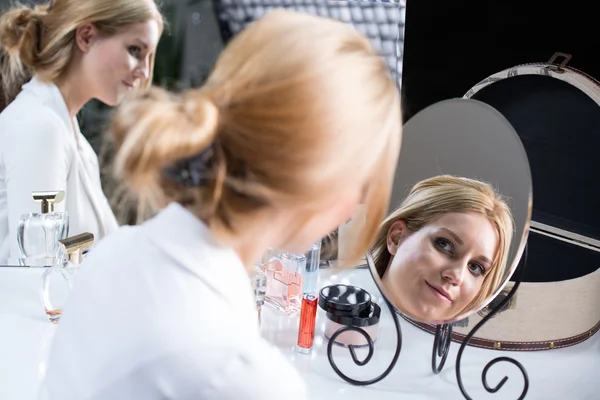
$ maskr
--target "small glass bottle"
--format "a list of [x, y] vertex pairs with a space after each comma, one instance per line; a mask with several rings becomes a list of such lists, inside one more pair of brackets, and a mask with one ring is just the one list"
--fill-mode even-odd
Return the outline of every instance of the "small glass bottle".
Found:
[[300, 311], [301, 305], [303, 275], [306, 265], [306, 255], [299, 255], [273, 249], [269, 249], [263, 257], [261, 264], [266, 276], [266, 284], [265, 303], [287, 314], [294, 314]]
[[68, 236], [69, 226], [69, 217], [67, 212], [55, 212], [54, 207], [56, 203], [60, 203], [65, 197], [64, 191], [54, 191], [50, 192], [32, 192], [33, 200], [41, 204], [41, 212], [23, 214], [19, 221], [17, 229], [17, 240], [20, 252], [23, 258], [35, 262], [36, 266], [40, 262], [44, 261], [44, 265], [59, 265], [62, 261], [60, 247], [58, 242]]
[[252, 283], [255, 299], [255, 303], [258, 316], [258, 322], [260, 327], [261, 322], [262, 306], [264, 305], [266, 292], [266, 286], [267, 280], [265, 272], [261, 265], [255, 265], [252, 278]]
[[56, 265], [54, 266], [46, 267], [46, 270], [42, 276], [40, 291], [41, 299], [45, 313], [51, 323], [57, 323], [62, 313], [62, 309], [72, 288], [72, 276], [75, 272], [65, 265]]
[[83, 260], [83, 249], [91, 246], [94, 241], [94, 236], [90, 233], [85, 233], [64, 239], [59, 241], [59, 246], [66, 257], [65, 261], [58, 265], [48, 267], [42, 276], [41, 280], [40, 293], [42, 304], [46, 314], [51, 323], [57, 323], [62, 315], [62, 310], [67, 299], [72, 289], [76, 272]]
[[321, 240], [314, 243], [306, 254], [306, 263], [305, 270], [303, 278], [303, 293], [312, 293], [317, 294], [317, 288], [318, 276], [321, 258]]

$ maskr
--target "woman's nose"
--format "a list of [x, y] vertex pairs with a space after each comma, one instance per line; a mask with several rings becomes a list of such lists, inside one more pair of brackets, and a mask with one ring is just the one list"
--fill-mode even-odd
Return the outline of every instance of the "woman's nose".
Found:
[[466, 263], [460, 262], [454, 262], [442, 270], [442, 277], [444, 281], [446, 281], [455, 286], [460, 286], [463, 282], [467, 267]]
[[149, 77], [149, 62], [148, 58], [145, 58], [144, 60], [139, 63], [134, 72], [136, 78], [141, 79], [148, 79]]

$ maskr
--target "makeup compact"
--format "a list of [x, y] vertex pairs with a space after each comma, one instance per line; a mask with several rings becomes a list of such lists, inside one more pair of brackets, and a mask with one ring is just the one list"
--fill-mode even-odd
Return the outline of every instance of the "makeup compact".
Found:
[[[374, 343], [377, 340], [381, 310], [378, 304], [374, 303], [370, 294], [360, 287], [340, 284], [323, 287], [319, 295], [319, 305], [326, 313], [326, 318], [325, 335], [328, 340], [340, 329], [348, 326], [360, 328], [366, 332]], [[346, 347], [349, 346], [359, 347], [368, 346], [368, 342], [364, 336], [357, 331], [346, 331], [335, 338], [335, 344]]]

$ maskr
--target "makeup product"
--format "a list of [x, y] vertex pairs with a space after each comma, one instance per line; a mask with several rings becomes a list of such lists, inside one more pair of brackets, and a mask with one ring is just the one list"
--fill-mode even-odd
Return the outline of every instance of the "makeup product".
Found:
[[293, 254], [288, 252], [271, 249], [263, 256], [262, 268], [264, 269], [266, 277], [266, 284], [265, 303], [287, 314], [294, 314], [300, 311], [301, 307], [303, 274], [306, 266], [306, 256]]
[[307, 260], [306, 267], [303, 279], [303, 289], [301, 310], [298, 335], [298, 340], [296, 348], [298, 352], [306, 354], [312, 350], [314, 340], [317, 306], [318, 301], [317, 294], [318, 273], [320, 262], [321, 241], [313, 244], [310, 250], [306, 256]]
[[[377, 341], [379, 326], [379, 322], [381, 311], [379, 305], [373, 302], [370, 294], [363, 289], [355, 286], [345, 285], [340, 285], [325, 286], [320, 292], [319, 297], [319, 305], [326, 313], [327, 320], [325, 327], [325, 335], [328, 340], [333, 336], [335, 332], [344, 327], [350, 326], [363, 329], [373, 342]], [[335, 340], [335, 344], [340, 345], [345, 347], [349, 346], [358, 347], [368, 346], [368, 341], [362, 334], [356, 331], [346, 331], [338, 336]]]
[[298, 340], [296, 350], [301, 353], [306, 354], [311, 352], [314, 341], [316, 316], [318, 300], [316, 294], [303, 294], [298, 334]]
[[40, 294], [42, 303], [47, 316], [52, 323], [57, 323], [62, 313], [62, 308], [72, 288], [74, 281], [74, 276], [83, 260], [83, 253], [84, 249], [88, 248], [94, 243], [94, 235], [90, 233], [82, 233], [82, 234], [67, 238], [59, 241], [59, 248], [64, 254], [67, 260], [61, 265], [52, 266], [47, 268], [41, 279]]
[[50, 265], [60, 264], [62, 262], [60, 249], [58, 241], [68, 237], [69, 223], [68, 212], [54, 212], [55, 204], [59, 203], [65, 198], [65, 191], [50, 191], [48, 192], [32, 192], [33, 200], [41, 205], [41, 209], [40, 213], [33, 213], [23, 214], [19, 221], [17, 229], [17, 241], [22, 257], [33, 260], [38, 259], [48, 259], [52, 261]]

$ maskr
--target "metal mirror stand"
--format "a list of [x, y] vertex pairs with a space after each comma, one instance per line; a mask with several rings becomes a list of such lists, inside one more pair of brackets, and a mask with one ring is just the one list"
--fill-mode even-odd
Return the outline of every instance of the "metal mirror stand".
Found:
[[[354, 331], [360, 334], [367, 340], [369, 349], [368, 354], [363, 360], [358, 359], [353, 346], [348, 346], [352, 359], [357, 366], [364, 366], [368, 364], [374, 353], [374, 344], [367, 332], [358, 327], [344, 327], [335, 332], [330, 339], [327, 348], [327, 354], [330, 365], [339, 377], [351, 384], [359, 386], [367, 386], [383, 380], [393, 369], [400, 355], [402, 344], [402, 337], [399, 317], [394, 307], [381, 293], [394, 320], [397, 337], [397, 346], [391, 363], [381, 375], [368, 380], [358, 380], [350, 378], [341, 371], [336, 364], [332, 352], [335, 339], [341, 334], [347, 331]], [[484, 318], [472, 329], [461, 344], [456, 357], [456, 375], [458, 387], [466, 400], [472, 399], [466, 391], [462, 379], [460, 366], [464, 350], [472, 338], [480, 328], [506, 305], [516, 292], [523, 278], [528, 254], [528, 246], [526, 245], [520, 263], [514, 285], [508, 295]], [[439, 374], [442, 370], [447, 358], [452, 340], [452, 324], [436, 325], [432, 354], [432, 370], [434, 374]], [[516, 360], [510, 357], [497, 357], [486, 364], [482, 372], [482, 383], [487, 393], [498, 393], [508, 379], [507, 375], [503, 377], [498, 384], [492, 387], [488, 384], [487, 373], [492, 366], [499, 362], [508, 362], [517, 366], [523, 375], [524, 383], [524, 388], [518, 399], [524, 399], [529, 389], [529, 379], [525, 367]], [[371, 254], [367, 254], [367, 259], [372, 262]], [[369, 268], [372, 274], [373, 270]]]

